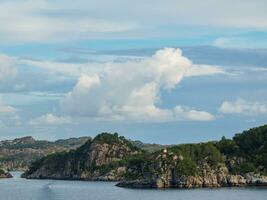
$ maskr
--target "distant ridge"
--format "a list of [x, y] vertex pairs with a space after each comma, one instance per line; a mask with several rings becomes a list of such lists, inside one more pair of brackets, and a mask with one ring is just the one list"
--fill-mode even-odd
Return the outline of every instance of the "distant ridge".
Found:
[[0, 141], [0, 168], [12, 171], [23, 171], [27, 170], [31, 162], [49, 154], [57, 152], [65, 151], [69, 151], [71, 149], [75, 149], [85, 143], [90, 137], [73, 138], [62, 140], [58, 140], [54, 142], [43, 140], [36, 140], [30, 136], [25, 136], [27, 137], [17, 138], [13, 140], [6, 140]]

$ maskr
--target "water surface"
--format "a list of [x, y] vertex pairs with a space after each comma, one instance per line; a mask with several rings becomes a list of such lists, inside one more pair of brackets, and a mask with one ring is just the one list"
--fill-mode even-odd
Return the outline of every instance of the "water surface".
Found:
[[162, 190], [142, 189], [127, 189], [115, 187], [115, 183], [105, 182], [96, 182], [74, 181], [46, 180], [28, 180], [19, 178], [20, 174], [19, 172], [13, 172], [14, 178], [10, 179], [0, 179], [0, 200], [165, 200], [226, 200], [263, 200], [267, 199], [267, 188], [260, 188], [254, 187], [248, 188], [231, 188], [209, 189], [168, 189]]

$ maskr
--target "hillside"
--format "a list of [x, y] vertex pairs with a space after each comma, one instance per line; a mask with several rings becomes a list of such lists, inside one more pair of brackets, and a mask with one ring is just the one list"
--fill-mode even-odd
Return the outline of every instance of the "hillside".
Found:
[[188, 188], [195, 187], [211, 187], [232, 186], [255, 185], [267, 185], [267, 161], [267, 125], [251, 129], [240, 134], [236, 134], [232, 139], [226, 139], [224, 136], [220, 141], [195, 144], [186, 144], [174, 146], [161, 151], [144, 156], [140, 156], [127, 163], [127, 175], [124, 182], [119, 183], [118, 186], [127, 187], [184, 187]]
[[125, 172], [125, 168], [117, 168], [112, 165], [132, 155], [140, 154], [141, 150], [136, 147], [130, 142], [123, 137], [119, 137], [117, 133], [113, 134], [103, 133], [96, 136], [93, 140], [89, 140], [83, 145], [76, 150], [74, 150], [67, 152], [63, 152], [49, 155], [37, 161], [32, 164], [28, 171], [23, 174], [23, 177], [30, 178], [41, 178], [64, 179], [72, 179], [95, 180], [121, 180]]
[[0, 141], [0, 168], [16, 171], [23, 171], [27, 169], [31, 162], [49, 154], [63, 151], [67, 151], [71, 149], [75, 149], [85, 143], [90, 137], [72, 138], [64, 140], [58, 140], [54, 142], [47, 141], [43, 140], [36, 140], [30, 136], [26, 136], [28, 137], [19, 138], [12, 140], [8, 140]]
[[22, 176], [28, 178], [76, 179], [89, 180], [111, 180], [122, 181], [117, 185], [123, 187], [153, 188], [172, 187], [176, 188], [236, 186], [253, 185], [267, 185], [267, 164], [266, 160], [267, 150], [267, 125], [251, 129], [240, 134], [236, 134], [232, 139], [223, 138], [219, 141], [194, 144], [190, 144], [174, 145], [152, 153], [141, 149], [135, 146], [128, 140], [115, 134], [103, 133], [90, 140], [76, 150], [68, 152], [49, 155], [32, 164], [30, 169]]

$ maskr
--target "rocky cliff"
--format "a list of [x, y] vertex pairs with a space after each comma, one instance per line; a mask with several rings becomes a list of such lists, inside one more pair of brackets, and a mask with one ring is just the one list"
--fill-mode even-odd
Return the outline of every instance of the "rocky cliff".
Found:
[[197, 165], [193, 167], [188, 161], [185, 161], [182, 155], [171, 152], [166, 149], [159, 153], [155, 156], [148, 158], [149, 162], [145, 161], [141, 163], [136, 162], [136, 165], [130, 165], [127, 167], [125, 180], [118, 183], [117, 186], [121, 187], [136, 188], [189, 188], [212, 187], [221, 187], [244, 186], [267, 186], [267, 176], [261, 174], [256, 172], [251, 172], [238, 174], [229, 172], [229, 169], [225, 163], [219, 163], [213, 164], [209, 162], [207, 158], [199, 161]]
[[89, 140], [75, 151], [65, 152], [50, 155], [41, 159], [33, 164], [28, 171], [23, 174], [23, 177], [36, 179], [34, 178], [68, 179], [97, 180], [106, 180], [115, 181], [122, 180], [126, 169], [116, 164], [130, 156], [140, 153], [140, 150], [123, 137], [119, 137], [116, 133], [114, 134], [102, 133], [94, 138], [93, 140]]

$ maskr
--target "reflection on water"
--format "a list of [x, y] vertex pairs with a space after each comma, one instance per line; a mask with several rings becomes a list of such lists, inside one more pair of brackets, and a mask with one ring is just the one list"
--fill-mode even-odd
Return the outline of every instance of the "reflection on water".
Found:
[[102, 182], [69, 181], [49, 180], [28, 180], [20, 178], [20, 172], [13, 172], [14, 179], [4, 179], [0, 180], [0, 200], [127, 200], [165, 200], [163, 199], [172, 200], [214, 200], [212, 199], [219, 200], [262, 200], [267, 199], [267, 188], [231, 188], [209, 189], [193, 189], [189, 190], [185, 189], [176, 190], [178, 189], [154, 190], [139, 190], [119, 188], [114, 186], [114, 183]]

